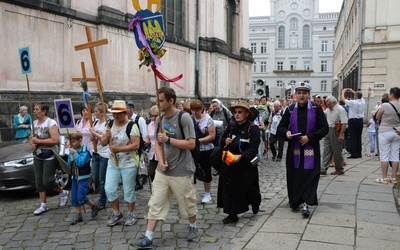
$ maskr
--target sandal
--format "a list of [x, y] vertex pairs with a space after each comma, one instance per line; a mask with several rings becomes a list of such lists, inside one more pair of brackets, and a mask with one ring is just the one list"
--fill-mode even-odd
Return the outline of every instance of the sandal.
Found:
[[377, 183], [384, 184], [388, 184], [388, 178], [378, 178], [374, 181]]
[[367, 157], [374, 157], [374, 154], [366, 154]]
[[389, 181], [393, 184], [397, 184], [398, 182], [397, 178], [389, 178]]

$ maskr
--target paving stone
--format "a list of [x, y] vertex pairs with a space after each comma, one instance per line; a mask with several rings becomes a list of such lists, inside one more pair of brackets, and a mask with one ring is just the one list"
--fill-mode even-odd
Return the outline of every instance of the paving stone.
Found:
[[251, 242], [247, 245], [246, 244], [246, 249], [296, 249], [300, 241], [301, 237], [301, 235], [297, 234], [275, 233], [269, 233], [259, 232], [259, 233], [255, 235]]
[[393, 225], [400, 226], [400, 220], [399, 213], [382, 212], [378, 211], [374, 211], [368, 210], [358, 209], [357, 212], [357, 221], [368, 222], [376, 223], [381, 224]]
[[327, 250], [353, 250], [353, 246], [341, 245], [340, 242], [334, 243], [336, 244], [329, 243], [315, 242], [302, 240], [297, 250], [322, 250], [320, 249]]
[[327, 213], [315, 212], [315, 214], [314, 212], [310, 221], [311, 224], [316, 224], [320, 225], [333, 226], [347, 227], [354, 228], [356, 224], [356, 216], [354, 215], [349, 214]]
[[338, 243], [340, 240], [340, 244], [352, 246], [354, 245], [355, 232], [354, 228], [347, 228], [343, 227], [331, 226], [315, 225], [311, 224], [307, 226], [303, 236], [302, 240], [314, 241], [330, 243]]
[[365, 222], [358, 222], [357, 225], [357, 236], [366, 238], [392, 241], [396, 241], [400, 242], [400, 228], [399, 226], [395, 226], [384, 224], [380, 224]]
[[354, 194], [353, 196], [349, 195], [337, 195], [329, 194], [325, 194], [321, 196], [320, 202], [323, 203], [331, 203], [350, 204], [355, 204], [356, 198], [356, 197]]
[[397, 213], [397, 209], [394, 203], [394, 199], [392, 199], [391, 202], [376, 201], [362, 200], [357, 200], [357, 209], [373, 210], [377, 211], [388, 212]]
[[373, 239], [361, 237], [356, 237], [356, 245], [355, 249], [363, 250], [367, 250], [386, 249], [400, 249], [400, 242], [398, 241], [381, 240], [377, 239]]
[[304, 232], [305, 228], [307, 225], [308, 221], [301, 218], [296, 219], [292, 219], [274, 218], [272, 217], [268, 219], [268, 221], [260, 228], [259, 232], [282, 233], [290, 233], [288, 234], [295, 233], [301, 234]]

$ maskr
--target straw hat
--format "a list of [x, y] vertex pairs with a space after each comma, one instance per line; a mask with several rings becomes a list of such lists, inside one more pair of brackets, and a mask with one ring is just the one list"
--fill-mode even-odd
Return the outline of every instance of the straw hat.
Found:
[[112, 113], [117, 113], [126, 112], [127, 110], [126, 104], [124, 100], [115, 100], [113, 103], [112, 108], [107, 110]]
[[239, 101], [238, 103], [230, 107], [230, 110], [233, 114], [235, 110], [235, 108], [241, 108], [245, 109], [248, 114], [249, 114], [248, 118], [251, 119], [253, 116], [253, 112], [251, 111], [248, 103], [244, 101]]

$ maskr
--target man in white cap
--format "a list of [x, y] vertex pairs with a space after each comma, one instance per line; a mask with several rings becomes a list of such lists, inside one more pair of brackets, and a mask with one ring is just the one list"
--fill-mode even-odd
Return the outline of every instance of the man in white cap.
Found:
[[321, 157], [319, 141], [328, 133], [328, 126], [326, 118], [320, 105], [310, 102], [310, 95], [311, 87], [308, 83], [300, 82], [295, 85], [295, 96], [298, 103], [290, 105], [286, 110], [278, 127], [278, 135], [283, 136], [289, 141], [286, 160], [287, 176], [287, 185], [290, 207], [295, 210], [301, 205], [301, 213], [306, 219], [310, 214], [308, 206], [318, 205], [317, 190], [320, 174], [321, 165], [320, 161]]

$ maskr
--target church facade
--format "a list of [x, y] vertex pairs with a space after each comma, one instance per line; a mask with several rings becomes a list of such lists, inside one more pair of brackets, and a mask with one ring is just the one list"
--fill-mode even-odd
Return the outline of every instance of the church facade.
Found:
[[319, 13], [319, 0], [288, 1], [284, 0], [270, 0], [270, 16], [251, 17], [249, 22], [250, 48], [253, 53], [253, 97], [258, 98], [268, 93], [271, 98], [286, 98], [293, 94], [294, 83], [301, 81], [310, 83], [312, 87], [312, 94], [326, 95], [331, 94], [333, 75], [333, 56], [335, 49], [335, 41], [334, 34], [336, 27], [339, 13]]

